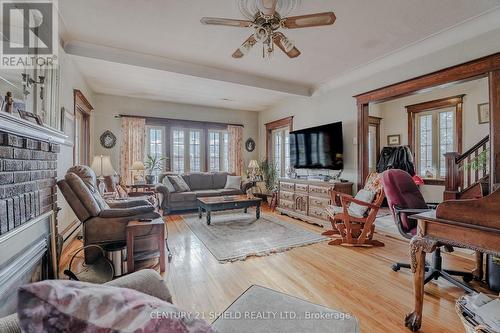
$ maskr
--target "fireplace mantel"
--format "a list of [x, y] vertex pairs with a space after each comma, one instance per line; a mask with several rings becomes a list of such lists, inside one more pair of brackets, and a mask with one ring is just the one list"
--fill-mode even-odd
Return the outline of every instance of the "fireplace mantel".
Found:
[[4, 131], [21, 136], [44, 141], [48, 141], [59, 144], [68, 145], [72, 145], [67, 136], [63, 133], [47, 127], [44, 127], [24, 119], [0, 111], [0, 131]]

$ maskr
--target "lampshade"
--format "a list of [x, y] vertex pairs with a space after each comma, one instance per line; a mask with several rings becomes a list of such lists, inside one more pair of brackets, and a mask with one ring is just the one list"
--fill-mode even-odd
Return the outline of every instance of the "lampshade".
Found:
[[91, 167], [94, 171], [98, 177], [105, 176], [111, 176], [116, 174], [116, 172], [113, 167], [111, 163], [110, 156], [98, 155], [94, 157]]
[[248, 168], [255, 169], [259, 168], [259, 165], [257, 161], [255, 160], [251, 160], [249, 163]]
[[135, 161], [132, 165], [131, 170], [137, 171], [141, 171], [146, 169], [144, 163], [141, 161]]

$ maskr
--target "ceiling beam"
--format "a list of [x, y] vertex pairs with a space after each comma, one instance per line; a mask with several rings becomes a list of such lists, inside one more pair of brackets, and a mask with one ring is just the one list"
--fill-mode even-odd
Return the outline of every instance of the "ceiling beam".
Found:
[[150, 55], [109, 47], [77, 41], [70, 41], [64, 44], [64, 48], [65, 52], [71, 55], [97, 59], [105, 61], [152, 69], [207, 79], [225, 82], [273, 91], [290, 95], [311, 97], [312, 90], [310, 86], [287, 82], [279, 80], [212, 67], [201, 65]]

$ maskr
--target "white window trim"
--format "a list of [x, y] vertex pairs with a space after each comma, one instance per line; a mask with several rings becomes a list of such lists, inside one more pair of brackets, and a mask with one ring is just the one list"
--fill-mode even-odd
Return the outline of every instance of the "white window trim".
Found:
[[203, 134], [205, 130], [198, 128], [174, 127], [172, 127], [170, 131], [170, 157], [171, 155], [170, 169], [173, 170], [174, 162], [173, 153], [174, 149], [173, 140], [174, 131], [184, 131], [184, 173], [188, 173], [191, 172], [190, 163], [191, 163], [190, 154], [190, 133], [195, 131], [200, 133], [200, 168], [202, 173], [205, 168], [204, 166], [205, 156], [205, 139]]
[[282, 127], [271, 130], [272, 158], [273, 163], [276, 163], [275, 160], [276, 147], [275, 142], [275, 136], [277, 132], [281, 135], [281, 139], [280, 166], [279, 165], [280, 172], [279, 177], [285, 177], [287, 172], [287, 163], [290, 168], [290, 156], [288, 152], [288, 164], [286, 156], [289, 148], [286, 144], [286, 136], [289, 135], [289, 126]]
[[[211, 156], [210, 155], [210, 141], [207, 146], [208, 150], [207, 152], [208, 156], [208, 164], [206, 169], [210, 172], [220, 172], [229, 171], [227, 170], [223, 170], [229, 168], [229, 160], [228, 162], [229, 156], [226, 157], [226, 154], [224, 150], [224, 141], [225, 143], [224, 136], [229, 132], [226, 130], [212, 129], [208, 129], [208, 140], [210, 140], [210, 134], [213, 133], [218, 133], [219, 137], [219, 170], [211, 170], [210, 163]], [[227, 158], [227, 163], [226, 168], [224, 168], [225, 164]], [[226, 153], [229, 154], [229, 151]]]

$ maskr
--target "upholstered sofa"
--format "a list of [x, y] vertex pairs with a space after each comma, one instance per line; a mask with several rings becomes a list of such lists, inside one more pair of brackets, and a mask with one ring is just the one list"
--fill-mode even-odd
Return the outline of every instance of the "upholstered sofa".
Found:
[[[106, 285], [117, 287], [132, 289], [155, 297], [167, 302], [172, 303], [172, 297], [162, 277], [154, 270], [147, 269], [136, 272], [106, 283]], [[16, 313], [0, 319], [0, 333], [22, 333], [17, 314]]]
[[245, 194], [251, 186], [251, 183], [242, 181], [239, 189], [225, 189], [227, 178], [230, 174], [226, 172], [217, 172], [215, 173], [190, 173], [182, 174], [181, 176], [189, 187], [190, 191], [180, 192], [179, 191], [171, 192], [163, 183], [164, 177], [175, 175], [171, 173], [165, 173], [160, 175], [159, 180], [160, 183], [156, 185], [156, 189], [160, 195], [161, 207], [165, 215], [175, 211], [192, 210], [197, 208], [197, 198], [204, 197], [224, 196]]
[[[94, 244], [99, 245], [104, 245], [117, 242], [125, 242], [126, 238], [126, 227], [129, 221], [144, 219], [161, 219], [161, 216], [155, 211], [155, 207], [145, 200], [127, 200], [109, 203], [102, 198], [97, 189], [95, 174], [92, 169], [86, 166], [74, 166], [68, 170], [64, 178], [58, 181], [57, 184], [65, 198], [77, 217], [83, 223], [83, 237], [84, 245]], [[152, 240], [140, 240], [137, 243], [136, 251], [144, 251], [156, 248], [157, 246]], [[87, 263], [92, 262], [100, 255], [99, 250], [94, 248], [87, 248], [85, 251], [85, 260]]]

